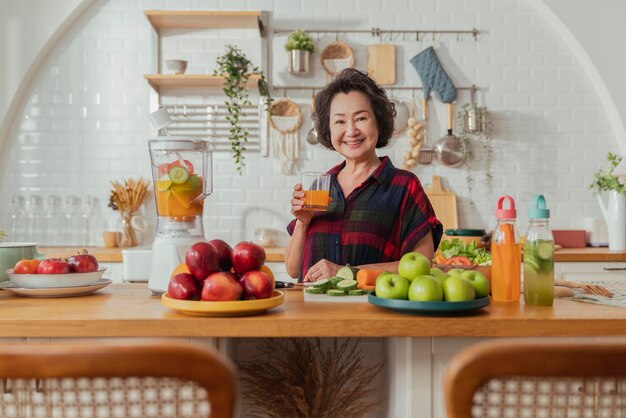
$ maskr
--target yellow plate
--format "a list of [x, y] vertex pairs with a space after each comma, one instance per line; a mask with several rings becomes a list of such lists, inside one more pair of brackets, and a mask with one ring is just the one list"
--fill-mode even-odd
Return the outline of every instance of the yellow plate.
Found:
[[179, 300], [170, 298], [168, 293], [163, 294], [161, 298], [161, 303], [165, 306], [183, 313], [196, 316], [239, 316], [257, 314], [280, 305], [284, 302], [284, 294], [280, 291], [274, 290], [271, 298], [265, 299], [236, 301], [195, 301]]

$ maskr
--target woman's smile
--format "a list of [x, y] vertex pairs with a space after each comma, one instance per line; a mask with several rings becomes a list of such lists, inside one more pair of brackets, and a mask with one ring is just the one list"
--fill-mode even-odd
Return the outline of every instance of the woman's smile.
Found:
[[330, 121], [330, 127], [331, 141], [335, 149], [346, 159], [356, 161], [367, 161], [375, 158], [375, 150], [378, 139], [378, 131], [376, 119], [369, 100], [364, 94], [358, 91], [352, 91], [348, 93], [338, 93], [331, 102]]

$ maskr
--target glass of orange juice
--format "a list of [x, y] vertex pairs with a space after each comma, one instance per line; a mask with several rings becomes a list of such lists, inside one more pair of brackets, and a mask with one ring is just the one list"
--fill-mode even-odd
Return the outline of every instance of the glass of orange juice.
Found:
[[303, 172], [301, 182], [305, 194], [304, 199], [304, 209], [312, 211], [323, 211], [327, 210], [329, 204], [330, 182], [330, 174], [318, 172]]

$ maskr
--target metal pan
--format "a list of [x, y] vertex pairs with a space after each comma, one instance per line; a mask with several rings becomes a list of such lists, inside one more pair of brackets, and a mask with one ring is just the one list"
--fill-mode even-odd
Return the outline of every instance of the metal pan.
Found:
[[453, 133], [453, 107], [451, 103], [448, 103], [448, 129], [447, 134], [438, 140], [435, 147], [435, 154], [439, 162], [446, 166], [455, 167], [460, 165], [464, 161], [465, 153], [461, 141]]

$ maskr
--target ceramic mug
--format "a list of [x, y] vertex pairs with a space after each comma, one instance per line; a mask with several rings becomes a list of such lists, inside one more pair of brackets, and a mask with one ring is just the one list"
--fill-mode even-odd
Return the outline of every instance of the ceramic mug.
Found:
[[37, 251], [37, 243], [12, 242], [4, 242], [0, 244], [0, 283], [9, 279], [6, 272], [7, 269], [12, 269], [17, 262], [22, 259], [33, 259], [41, 256]]

